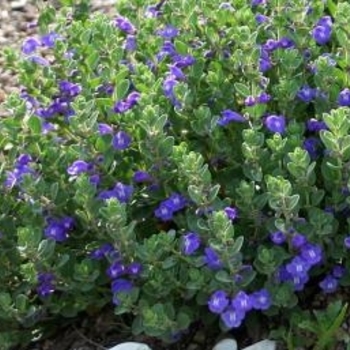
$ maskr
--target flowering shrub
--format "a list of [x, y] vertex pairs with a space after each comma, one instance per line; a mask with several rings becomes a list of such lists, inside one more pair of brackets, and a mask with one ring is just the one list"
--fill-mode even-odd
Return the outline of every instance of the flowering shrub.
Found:
[[64, 6], [58, 13], [48, 6], [42, 13], [39, 22], [40, 35], [25, 39], [20, 54], [7, 51], [7, 62], [19, 75], [23, 86], [20, 94], [10, 96], [5, 104], [11, 116], [0, 120], [1, 167], [0, 324], [2, 344], [12, 344], [39, 335], [49, 322], [114, 305], [116, 315], [127, 314], [125, 321], [135, 335], [143, 333], [169, 342], [177, 340], [199, 319], [208, 326], [219, 325], [222, 330], [243, 329], [268, 317], [267, 331], [293, 345], [315, 343], [322, 333], [318, 345], [326, 346], [345, 315], [346, 304], [329, 304], [327, 323], [315, 321], [310, 306], [316, 297], [343, 291], [350, 284], [350, 220], [350, 135], [349, 32], [350, 4], [346, 1], [250, 1], [236, 0], [220, 4], [215, 1], [175, 0], [154, 3], [138, 0], [118, 1], [119, 15], [115, 18]]

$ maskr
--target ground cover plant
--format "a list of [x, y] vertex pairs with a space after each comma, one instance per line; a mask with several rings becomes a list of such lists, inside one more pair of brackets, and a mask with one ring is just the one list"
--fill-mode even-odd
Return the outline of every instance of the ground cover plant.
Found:
[[[0, 342], [6, 348], [44, 336], [51, 325], [84, 313], [96, 314], [106, 306], [112, 308], [134, 335], [145, 334], [169, 344], [181, 340], [194, 323], [224, 331], [246, 332], [262, 328], [290, 350], [302, 346], [317, 349], [333, 349], [338, 342], [348, 343], [350, 337], [340, 328], [347, 314], [350, 259], [350, 184], [349, 180], [350, 150], [350, 44], [350, 5], [347, 1], [265, 0], [219, 2], [203, 0], [117, 1], [117, 18], [89, 12], [88, 2], [62, 1], [60, 10], [44, 6], [38, 24], [41, 35], [24, 40], [21, 52], [5, 50], [8, 66], [20, 74], [22, 92], [9, 96], [5, 105], [11, 116], [0, 120], [1, 173], [0, 222]], [[320, 309], [313, 309], [314, 302], [323, 298], [325, 302]]]

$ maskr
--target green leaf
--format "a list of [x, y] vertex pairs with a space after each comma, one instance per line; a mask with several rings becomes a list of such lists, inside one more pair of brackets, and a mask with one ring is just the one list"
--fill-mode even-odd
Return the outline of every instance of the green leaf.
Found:
[[169, 269], [177, 265], [177, 261], [174, 256], [170, 256], [166, 258], [162, 263], [162, 268], [165, 270]]
[[190, 185], [188, 188], [188, 193], [191, 199], [198, 205], [200, 205], [203, 201], [204, 197], [202, 192], [200, 188], [194, 185]]
[[187, 329], [188, 329], [189, 325], [190, 325], [192, 320], [191, 320], [190, 316], [183, 312], [180, 312], [177, 316], [176, 321], [178, 326], [180, 330]]
[[234, 283], [234, 279], [229, 274], [229, 273], [223, 270], [219, 271], [215, 274], [215, 279], [220, 282], [227, 283]]
[[117, 83], [114, 95], [115, 100], [118, 101], [122, 100], [126, 95], [130, 87], [130, 83], [129, 80], [125, 79], [123, 80], [117, 81]]
[[87, 57], [85, 60], [86, 62], [86, 64], [90, 71], [93, 72], [97, 66], [98, 64], [100, 59], [100, 55], [98, 51], [92, 51]]
[[6, 310], [8, 310], [10, 307], [12, 303], [12, 299], [10, 294], [6, 292], [2, 292], [1, 294], [0, 292], [0, 305], [1, 309]]
[[159, 152], [162, 157], [166, 157], [171, 155], [173, 151], [174, 143], [174, 137], [172, 136], [167, 136], [161, 143], [159, 148]]
[[40, 242], [38, 249], [38, 258], [41, 259], [46, 260], [44, 259], [49, 259], [53, 254], [54, 253], [56, 244], [54, 240], [50, 239], [45, 239]]
[[287, 210], [292, 211], [293, 211], [298, 204], [298, 203], [300, 199], [300, 195], [296, 194], [294, 195], [285, 197], [285, 206]]
[[231, 257], [239, 253], [240, 252], [244, 242], [244, 236], [238, 236], [234, 241], [233, 245], [227, 248]]
[[210, 203], [214, 201], [216, 198], [220, 190], [221, 186], [218, 184], [214, 186], [210, 189], [208, 196], [208, 200]]
[[234, 85], [235, 90], [243, 97], [247, 97], [251, 95], [250, 89], [245, 85], [237, 82]]
[[334, 151], [338, 151], [339, 147], [339, 144], [337, 139], [336, 138], [330, 131], [326, 130], [321, 130], [320, 135], [320, 137], [322, 141], [325, 145], [328, 150]]
[[39, 117], [33, 115], [33, 116], [30, 117], [28, 121], [28, 126], [33, 133], [36, 134], [41, 134], [42, 129], [42, 125], [41, 120]]
[[132, 328], [131, 326], [132, 334], [135, 335], [139, 335], [143, 333], [144, 329], [142, 319], [143, 318], [139, 315], [137, 315], [134, 319], [132, 323]]
[[16, 308], [20, 311], [18, 312], [25, 312], [27, 308], [28, 302], [29, 300], [27, 296], [23, 294], [20, 294], [16, 296], [15, 303]]
[[174, 44], [177, 52], [182, 55], [186, 55], [188, 51], [188, 45], [186, 43], [182, 42], [179, 40], [175, 40]]
[[55, 201], [56, 198], [59, 190], [59, 184], [57, 182], [53, 183], [50, 187], [50, 194], [51, 198], [49, 198], [53, 201]]
[[[346, 316], [347, 309], [348, 307], [348, 303], [345, 303], [338, 315], [332, 320], [328, 320], [331, 321], [331, 325], [326, 329], [321, 332], [319, 332], [319, 337], [317, 342], [314, 348], [314, 350], [320, 350], [324, 349], [331, 343], [335, 341], [335, 335], [336, 333], [343, 323]], [[334, 303], [329, 305], [327, 309], [328, 314], [329, 310], [337, 303]], [[340, 300], [338, 303], [340, 304]]]

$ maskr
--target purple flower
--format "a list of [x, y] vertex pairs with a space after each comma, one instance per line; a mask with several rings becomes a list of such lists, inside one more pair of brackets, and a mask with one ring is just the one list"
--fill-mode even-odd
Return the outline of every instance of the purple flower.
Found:
[[347, 88], [345, 88], [339, 93], [338, 98], [338, 105], [341, 106], [350, 106], [350, 90]]
[[92, 251], [89, 256], [91, 257], [89, 258], [96, 260], [100, 260], [104, 258], [107, 255], [114, 250], [114, 249], [113, 245], [109, 243], [105, 243], [98, 248]]
[[63, 57], [66, 59], [68, 59], [68, 60], [73, 58], [76, 52], [75, 50], [68, 50], [64, 53]]
[[39, 296], [44, 298], [54, 293], [55, 289], [53, 285], [49, 283], [47, 284], [43, 284], [39, 285], [36, 289], [37, 293]]
[[133, 187], [131, 186], [125, 185], [121, 183], [117, 183], [115, 187], [112, 190], [108, 190], [100, 192], [98, 196], [99, 199], [106, 200], [114, 198], [117, 198], [121, 203], [125, 203], [129, 201], [133, 193]]
[[322, 25], [318, 25], [313, 29], [312, 34], [313, 39], [320, 45], [324, 45], [327, 44], [331, 37], [332, 31], [332, 30], [330, 27]]
[[29, 56], [27, 59], [33, 62], [42, 66], [48, 66], [50, 65], [49, 61], [44, 58], [40, 56], [36, 56], [32, 55], [34, 56]]
[[318, 22], [317, 23], [318, 26], [322, 26], [330, 28], [332, 28], [333, 24], [332, 20], [330, 16], [325, 16], [321, 18], [320, 18]]
[[113, 129], [110, 125], [103, 123], [99, 123], [98, 126], [98, 128], [100, 135], [111, 134], [113, 133]]
[[17, 163], [16, 166], [13, 171], [8, 171], [6, 172], [7, 176], [4, 182], [4, 185], [9, 188], [12, 188], [23, 180], [24, 175], [34, 174], [34, 171], [26, 164], [22, 164], [19, 160], [21, 156], [17, 159]]
[[238, 212], [237, 208], [231, 207], [227, 207], [223, 209], [225, 210], [224, 211], [228, 219], [229, 218], [230, 220], [234, 220], [236, 219], [238, 215]]
[[61, 93], [65, 96], [74, 97], [78, 95], [82, 90], [81, 86], [78, 84], [73, 83], [68, 81], [61, 81], [59, 84], [59, 88]]
[[174, 214], [173, 210], [163, 203], [161, 203], [157, 209], [155, 209], [154, 213], [157, 218], [162, 220], [163, 221], [169, 221], [173, 219], [173, 214]]
[[124, 150], [128, 148], [130, 146], [131, 142], [131, 138], [127, 133], [123, 131], [119, 131], [113, 138], [112, 140], [112, 144], [115, 150]]
[[267, 55], [263, 57], [260, 57], [259, 62], [259, 68], [260, 72], [264, 73], [265, 72], [272, 68], [272, 64], [270, 59], [268, 55]]
[[183, 209], [187, 205], [187, 201], [186, 198], [181, 195], [177, 193], [173, 193], [164, 203], [174, 211], [178, 211]]
[[174, 79], [174, 76], [168, 76], [163, 82], [163, 91], [164, 95], [168, 98], [173, 98], [175, 97], [174, 92], [174, 88], [178, 83], [179, 82]]
[[257, 15], [256, 13], [255, 19], [257, 23], [258, 24], [259, 24], [269, 21], [269, 17], [266, 16], [262, 14], [258, 13]]
[[234, 309], [239, 310], [245, 313], [249, 311], [253, 308], [251, 297], [243, 291], [239, 291], [233, 299], [232, 298], [231, 305], [232, 305]]
[[218, 121], [217, 124], [221, 126], [225, 126], [232, 122], [246, 122], [246, 120], [243, 116], [238, 113], [231, 110], [225, 110], [221, 112], [221, 117]]
[[277, 231], [270, 234], [270, 238], [273, 243], [277, 245], [281, 245], [282, 244], [286, 241], [286, 237], [284, 233], [280, 231]]
[[30, 154], [22, 154], [18, 156], [17, 160], [17, 164], [20, 165], [26, 165], [31, 162], [33, 161], [33, 160]]
[[44, 272], [40, 272], [37, 276], [38, 285], [36, 290], [38, 295], [41, 297], [46, 297], [52, 294], [55, 290], [54, 284], [53, 283], [55, 279], [55, 276], [51, 273]]
[[304, 289], [305, 285], [308, 281], [309, 280], [309, 276], [306, 274], [304, 275], [292, 275], [290, 279], [290, 280], [292, 283], [295, 291], [301, 291]]
[[142, 265], [140, 263], [136, 262], [132, 262], [132, 263], [128, 265], [127, 269], [127, 273], [130, 275], [137, 276], [141, 273], [142, 269]]
[[118, 182], [115, 186], [113, 190], [114, 194], [115, 192], [115, 197], [122, 203], [126, 203], [129, 201], [133, 194], [133, 186], [129, 185], [126, 185], [120, 182]]
[[278, 45], [279, 47], [284, 49], [293, 48], [295, 45], [294, 41], [291, 39], [287, 37], [283, 37], [279, 40]]
[[284, 265], [282, 265], [276, 270], [275, 277], [275, 278], [278, 283], [285, 282], [291, 280], [292, 276], [289, 274]]
[[261, 94], [257, 96], [257, 102], [261, 104], [263, 104], [269, 102], [271, 100], [271, 96], [267, 93], [266, 92], [262, 92]]
[[219, 9], [223, 9], [227, 10], [234, 11], [234, 9], [230, 3], [228, 2], [224, 2], [219, 5]]
[[131, 108], [130, 104], [125, 101], [117, 101], [114, 106], [113, 109], [114, 112], [119, 114], [124, 113], [129, 110], [131, 109]]
[[303, 147], [309, 154], [312, 160], [314, 160], [320, 155], [321, 143], [319, 139], [315, 137], [309, 137], [305, 139], [303, 143]]
[[186, 79], [186, 75], [182, 72], [181, 68], [180, 68], [173, 64], [174, 65], [170, 65], [170, 75], [172, 79], [184, 80]]
[[221, 314], [221, 319], [227, 328], [231, 329], [232, 328], [239, 328], [245, 316], [245, 313], [239, 310], [237, 310], [233, 308], [229, 308], [228, 310]]
[[265, 5], [267, 1], [268, 0], [251, 0], [251, 6]]
[[318, 121], [317, 119], [311, 118], [306, 123], [306, 124], [308, 131], [313, 132], [318, 132], [322, 130], [326, 130], [327, 128], [327, 126], [325, 122], [323, 121]]
[[61, 222], [55, 221], [57, 220], [53, 220], [48, 223], [48, 224], [46, 228], [44, 229], [44, 233], [45, 237], [50, 238], [58, 242], [62, 242], [68, 239], [68, 236], [67, 231]]
[[271, 305], [271, 297], [269, 292], [265, 289], [261, 289], [260, 291], [257, 291], [252, 294], [251, 295], [251, 299], [253, 308], [257, 310], [267, 310]]
[[229, 304], [229, 300], [225, 291], [219, 290], [212, 294], [208, 302], [208, 305], [209, 309], [212, 313], [221, 314]]
[[153, 181], [151, 176], [148, 172], [139, 170], [137, 172], [136, 170], [133, 176], [133, 180], [138, 183], [147, 182]]
[[337, 279], [330, 275], [327, 275], [319, 284], [320, 288], [322, 289], [324, 293], [328, 294], [333, 293], [337, 290], [338, 286], [339, 283]]
[[108, 95], [112, 95], [114, 91], [114, 86], [110, 83], [106, 83], [99, 85], [97, 88], [97, 92], [102, 93], [104, 93]]
[[165, 41], [163, 44], [161, 49], [158, 55], [157, 54], [158, 61], [159, 61], [164, 58], [164, 57], [169, 55], [172, 56], [176, 54], [176, 50], [174, 44], [170, 41]]
[[124, 47], [125, 50], [130, 51], [135, 51], [137, 47], [136, 38], [134, 35], [128, 35], [125, 40]]
[[37, 276], [37, 281], [40, 283], [49, 283], [53, 282], [55, 278], [54, 274], [47, 272], [39, 272]]
[[279, 42], [273, 39], [268, 39], [264, 45], [262, 46], [263, 50], [267, 51], [267, 52], [276, 50], [279, 46]]
[[159, 207], [155, 210], [155, 216], [160, 219], [164, 221], [168, 221], [172, 219], [173, 217], [173, 213], [177, 211], [182, 210], [187, 205], [187, 201], [184, 197], [177, 193], [173, 193], [169, 198], [160, 203]]
[[139, 92], [135, 91], [133, 91], [127, 96], [125, 101], [129, 106], [129, 108], [133, 108], [138, 102], [141, 96]]
[[346, 271], [345, 267], [344, 267], [340, 265], [335, 265], [333, 268], [332, 272], [332, 276], [336, 277], [334, 278], [340, 278], [344, 276], [342, 275], [344, 275]]
[[307, 85], [305, 85], [298, 91], [297, 96], [298, 98], [304, 102], [308, 103], [312, 101], [316, 96], [316, 90], [312, 88], [311, 88]]
[[133, 287], [133, 286], [132, 282], [125, 279], [120, 278], [113, 281], [111, 287], [113, 293], [122, 293], [120, 292], [126, 293], [131, 291]]
[[109, 278], [114, 279], [118, 278], [125, 274], [126, 273], [126, 269], [124, 265], [119, 261], [115, 261], [109, 266], [106, 272]]
[[291, 262], [286, 265], [286, 269], [289, 274], [294, 277], [295, 276], [303, 276], [307, 275], [308, 272], [311, 267], [311, 265], [305, 260], [299, 256], [297, 256], [293, 258]]
[[49, 132], [57, 129], [57, 126], [51, 123], [47, 122], [44, 121], [42, 124], [42, 134], [46, 134], [49, 133]]
[[151, 5], [152, 6], [147, 6], [145, 12], [145, 17], [148, 18], [154, 18], [158, 17], [161, 13], [158, 8], [157, 6]]
[[200, 247], [201, 241], [200, 237], [197, 233], [191, 232], [189, 232], [182, 237], [182, 251], [184, 255], [191, 255]]
[[255, 97], [253, 96], [250, 96], [246, 97], [246, 98], [244, 102], [245, 106], [250, 107], [255, 105], [257, 101]]
[[305, 236], [299, 233], [295, 233], [292, 237], [291, 240], [291, 244], [293, 248], [298, 249], [299, 249], [307, 243], [307, 240]]
[[61, 38], [57, 33], [53, 32], [47, 34], [42, 36], [41, 39], [41, 44], [49, 48], [53, 48], [55, 45], [56, 40], [61, 39]]
[[75, 222], [73, 218], [68, 216], [65, 216], [67, 217], [63, 217], [60, 221], [60, 223], [64, 228], [65, 230], [69, 230], [73, 229]]
[[41, 44], [39, 40], [35, 38], [31, 37], [29, 37], [23, 42], [22, 47], [21, 49], [23, 53], [28, 55], [33, 53]]
[[74, 162], [73, 161], [72, 165], [67, 168], [67, 173], [70, 175], [75, 176], [88, 171], [91, 170], [91, 164], [88, 163], [82, 160], [78, 160]]
[[157, 34], [165, 39], [167, 39], [169, 40], [177, 36], [179, 32], [179, 30], [173, 26], [171, 25], [167, 25], [162, 29], [157, 31]]
[[193, 56], [189, 55], [174, 55], [172, 58], [173, 62], [177, 68], [185, 68], [193, 65], [194, 63], [195, 65], [196, 60]]
[[320, 246], [314, 244], [308, 243], [301, 247], [301, 249], [300, 253], [302, 258], [312, 266], [312, 265], [316, 265], [318, 263], [322, 260], [322, 250]]
[[222, 263], [220, 258], [213, 248], [209, 247], [207, 247], [206, 249], [205, 247], [204, 263], [207, 264], [208, 268], [212, 269], [213, 270], [217, 270], [221, 268], [223, 264]]
[[120, 16], [118, 16], [114, 21], [114, 25], [121, 30], [127, 34], [134, 34], [136, 33], [136, 29], [133, 25], [127, 18]]
[[350, 249], [350, 236], [346, 236], [348, 237], [345, 237], [344, 242], [344, 246], [348, 249]]
[[265, 121], [265, 124], [268, 130], [272, 132], [277, 133], [283, 134], [285, 131], [286, 127], [286, 123], [285, 118], [284, 116], [271, 115], [267, 117]]

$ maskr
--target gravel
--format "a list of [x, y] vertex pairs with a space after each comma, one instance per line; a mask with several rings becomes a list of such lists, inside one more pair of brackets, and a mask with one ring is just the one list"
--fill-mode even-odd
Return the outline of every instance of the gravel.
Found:
[[[38, 17], [38, 9], [36, 5], [40, 0], [0, 0], [0, 104], [4, 102], [7, 96], [11, 93], [18, 91], [19, 84], [15, 76], [9, 71], [4, 68], [4, 60], [3, 49], [10, 48], [19, 49], [25, 37], [36, 34], [37, 28], [30, 27], [29, 24], [35, 22]], [[115, 13], [114, 5], [117, 0], [92, 0], [92, 5], [93, 11], [97, 10], [112, 15]], [[7, 115], [0, 105], [0, 116]]]

